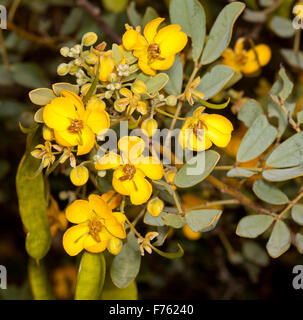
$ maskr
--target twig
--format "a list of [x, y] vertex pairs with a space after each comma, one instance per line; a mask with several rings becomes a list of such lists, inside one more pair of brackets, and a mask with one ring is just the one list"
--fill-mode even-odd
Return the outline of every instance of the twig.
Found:
[[212, 176], [207, 176], [206, 180], [213, 185], [223, 193], [229, 194], [230, 195], [237, 199], [242, 204], [246, 206], [251, 208], [253, 210], [258, 213], [261, 213], [277, 217], [277, 215], [262, 207], [261, 207], [255, 203], [239, 191], [224, 183]]
[[278, 219], [280, 220], [286, 212], [292, 208], [303, 196], [303, 192], [301, 187], [301, 191], [300, 189], [299, 193], [295, 199], [289, 202], [289, 203], [283, 211], [279, 214]]
[[18, 8], [21, 2], [21, 0], [14, 0], [10, 8], [8, 16], [8, 21], [13, 21], [16, 11]]
[[1, 52], [3, 63], [5, 67], [5, 68], [9, 69], [9, 62], [6, 48], [3, 35], [3, 31], [0, 27], [0, 42]]
[[86, 10], [86, 12], [92, 16], [100, 28], [109, 36], [116, 42], [120, 44], [122, 41], [121, 37], [107, 24], [104, 21], [101, 16], [101, 12], [100, 8], [95, 6], [88, 1], [86, 0], [76, 0], [76, 4]]

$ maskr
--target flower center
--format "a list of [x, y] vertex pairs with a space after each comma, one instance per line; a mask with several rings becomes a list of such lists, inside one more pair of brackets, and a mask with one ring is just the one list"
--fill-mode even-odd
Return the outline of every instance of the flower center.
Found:
[[71, 120], [71, 124], [67, 129], [69, 132], [75, 134], [80, 132], [83, 127], [83, 122], [81, 120], [75, 119], [73, 120]]
[[199, 120], [198, 121], [194, 126], [193, 129], [193, 133], [197, 138], [200, 135], [202, 135], [202, 132], [199, 130], [203, 130], [204, 126], [207, 130], [207, 127], [203, 121]]
[[119, 180], [122, 181], [134, 179], [133, 178], [136, 172], [136, 170], [135, 166], [130, 164], [127, 164], [123, 166], [123, 172], [125, 175], [120, 177]]
[[96, 242], [101, 242], [100, 235], [99, 237], [99, 232], [101, 232], [103, 224], [98, 220], [92, 220], [91, 222], [90, 220], [88, 227], [89, 225], [89, 233], [93, 238]]
[[160, 47], [158, 44], [154, 43], [149, 45], [147, 50], [150, 58], [153, 59], [164, 60], [164, 58], [161, 58], [160, 55], [161, 54]]
[[244, 65], [247, 61], [247, 56], [244, 54], [240, 54], [236, 55], [236, 61], [237, 65], [241, 65], [240, 66]]

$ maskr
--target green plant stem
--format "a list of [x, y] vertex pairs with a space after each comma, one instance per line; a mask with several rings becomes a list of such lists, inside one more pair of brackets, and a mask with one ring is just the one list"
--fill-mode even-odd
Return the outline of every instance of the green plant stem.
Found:
[[206, 202], [200, 205], [188, 208], [186, 208], [185, 212], [188, 212], [194, 210], [202, 209], [206, 207], [213, 206], [225, 205], [234, 204], [239, 204], [240, 202], [239, 200], [235, 199], [230, 199], [228, 200], [220, 200], [216, 201]]

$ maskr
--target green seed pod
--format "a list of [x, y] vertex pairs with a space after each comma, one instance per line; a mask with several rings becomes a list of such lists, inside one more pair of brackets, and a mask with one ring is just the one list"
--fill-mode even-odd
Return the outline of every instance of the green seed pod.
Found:
[[77, 281], [75, 295], [75, 300], [96, 300], [100, 298], [101, 293], [104, 284], [106, 271], [106, 264], [105, 259], [103, 253], [92, 253], [85, 251], [82, 256], [77, 278]]
[[33, 178], [38, 167], [39, 167], [40, 161], [31, 156], [31, 154], [26, 153], [22, 159], [19, 165], [16, 178], [16, 185], [19, 202], [19, 208], [21, 219], [27, 233], [26, 240], [26, 249], [28, 253], [32, 258], [40, 260], [47, 254], [51, 244], [51, 237], [48, 218], [47, 217], [47, 205], [45, 197], [44, 182], [42, 174], [40, 173]]
[[44, 263], [40, 260], [39, 265], [35, 260], [30, 258], [29, 260], [28, 267], [29, 280], [32, 293], [35, 300], [53, 300], [54, 298], [49, 281]]

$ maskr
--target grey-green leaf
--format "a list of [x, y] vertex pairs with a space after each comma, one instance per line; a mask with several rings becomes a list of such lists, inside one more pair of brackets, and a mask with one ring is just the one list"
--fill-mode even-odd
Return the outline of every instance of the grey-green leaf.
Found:
[[133, 232], [130, 232], [127, 237], [127, 241], [124, 245], [121, 251], [118, 255], [114, 257], [113, 262], [111, 268], [111, 277], [114, 284], [119, 288], [124, 288], [128, 286], [136, 277], [139, 271], [141, 262], [141, 256], [138, 244], [135, 236]]
[[262, 114], [263, 112], [261, 105], [255, 100], [253, 99], [249, 99], [243, 104], [238, 114], [238, 119], [244, 122], [247, 127], [250, 127], [258, 116]]
[[254, 181], [253, 188], [253, 190], [257, 197], [262, 200], [266, 202], [271, 204], [278, 205], [286, 204], [289, 200], [288, 198], [281, 190], [274, 186], [268, 183], [261, 179]]
[[295, 205], [294, 205], [291, 211], [291, 215], [294, 221], [300, 225], [303, 225], [303, 205], [301, 204], [297, 204]]
[[168, 213], [161, 218], [167, 226], [170, 226], [177, 229], [180, 228], [182, 228], [185, 224], [185, 219], [179, 215], [175, 214]]
[[207, 73], [203, 75], [198, 86], [197, 85], [196, 90], [200, 92], [204, 95], [203, 99], [208, 99], [212, 97], [221, 91], [229, 80], [230, 80], [234, 73], [233, 69], [227, 66], [221, 65], [216, 65], [210, 69]]
[[236, 1], [226, 5], [223, 9], [219, 14], [214, 24], [211, 29], [209, 36], [202, 54], [201, 63], [204, 65], [208, 64], [214, 61], [221, 56], [223, 52], [228, 46], [230, 42], [233, 28], [234, 24], [236, 20], [245, 8], [245, 4], [241, 2]]
[[194, 232], [205, 232], [214, 229], [217, 224], [219, 219], [220, 219], [222, 212], [222, 210], [208, 209], [204, 209], [202, 210], [194, 210], [187, 213], [186, 212], [185, 218], [188, 225]]
[[165, 73], [158, 73], [156, 76], [152, 77], [149, 78], [145, 83], [147, 89], [147, 93], [152, 94], [162, 89], [167, 83], [169, 79], [168, 75]]
[[303, 52], [300, 52], [296, 53], [291, 49], [281, 49], [281, 53], [284, 58], [290, 66], [297, 68], [303, 69]]
[[241, 168], [233, 168], [227, 172], [227, 177], [234, 178], [236, 177], [241, 178], [248, 178], [258, 173], [256, 172]]
[[257, 215], [253, 215], [247, 216], [241, 219], [237, 227], [236, 234], [239, 236], [249, 238], [255, 238], [266, 231], [269, 228], [273, 221], [273, 217], [268, 215], [259, 214]]
[[275, 224], [269, 239], [267, 243], [266, 248], [269, 254], [272, 258], [277, 258], [287, 251], [289, 249], [291, 242], [290, 232], [287, 226], [283, 221], [279, 220], [275, 223]]
[[278, 168], [283, 168], [295, 166], [303, 164], [303, 132], [299, 132], [292, 136], [281, 144], [276, 148], [274, 150], [270, 155], [266, 161], [266, 165], [271, 167]]
[[180, 25], [185, 33], [192, 38], [193, 46], [193, 58], [196, 62], [198, 60], [201, 54], [204, 43], [206, 30], [206, 19], [204, 10], [200, 2], [196, 0], [171, 0], [170, 5], [170, 16], [172, 23]]
[[166, 214], [165, 212], [161, 212], [159, 216], [155, 217], [151, 215], [147, 212], [146, 213], [144, 217], [144, 223], [149, 225], [156, 226], [164, 226], [165, 224], [162, 219], [162, 217]]
[[219, 160], [221, 156], [217, 152], [210, 150], [198, 153], [198, 155], [190, 159], [177, 173], [175, 177], [174, 182], [178, 187], [183, 188], [188, 188], [193, 186], [199, 183], [205, 179], [212, 171]]
[[270, 27], [279, 37], [284, 38], [289, 38], [295, 35], [295, 29], [293, 28], [292, 21], [289, 19], [282, 17], [278, 16], [274, 16], [276, 17], [273, 17], [270, 23]]
[[172, 67], [168, 70], [166, 72], [169, 78], [169, 79], [164, 89], [169, 94], [177, 96], [181, 93], [183, 80], [183, 68], [180, 56], [176, 55], [174, 63]]
[[261, 154], [272, 144], [276, 137], [278, 133], [277, 129], [268, 123], [267, 119], [265, 115], [261, 114], [255, 120], [245, 135], [241, 143], [237, 153], [237, 161], [241, 162], [245, 162], [251, 160], [255, 158]]
[[262, 175], [266, 180], [276, 182], [289, 180], [303, 175], [303, 167], [302, 165], [297, 167], [282, 169], [276, 169], [264, 170], [262, 173]]

